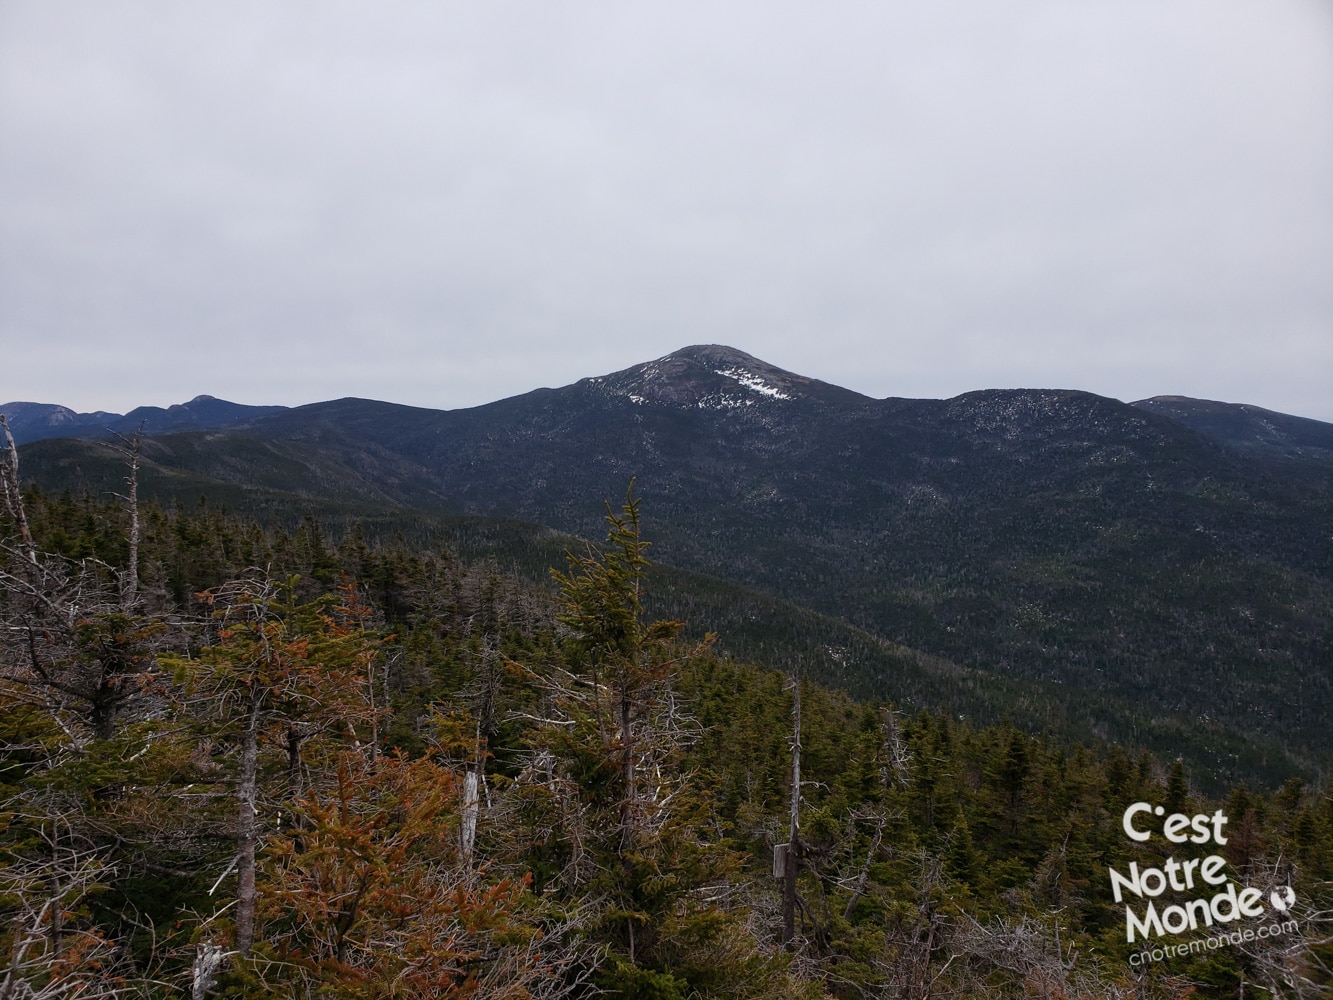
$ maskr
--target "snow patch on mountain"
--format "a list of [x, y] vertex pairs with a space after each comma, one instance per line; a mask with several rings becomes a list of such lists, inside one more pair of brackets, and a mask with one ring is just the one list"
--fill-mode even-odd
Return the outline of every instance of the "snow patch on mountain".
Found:
[[741, 397], [728, 394], [716, 394], [699, 399], [696, 404], [699, 409], [730, 409], [753, 405], [754, 401], [753, 397]]
[[729, 368], [727, 369], [713, 369], [716, 374], [735, 380], [748, 389], [776, 399], [787, 400], [793, 398], [788, 394], [783, 392], [779, 389], [764, 382], [762, 378], [744, 369], [738, 368]]

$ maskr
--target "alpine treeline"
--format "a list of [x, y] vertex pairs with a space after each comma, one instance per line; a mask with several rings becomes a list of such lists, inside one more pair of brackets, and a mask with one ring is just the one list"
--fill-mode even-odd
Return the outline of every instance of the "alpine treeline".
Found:
[[[1234, 788], [1220, 800], [1198, 795], [1183, 767], [1126, 747], [1070, 745], [1021, 732], [863, 703], [759, 664], [737, 662], [644, 610], [653, 577], [636, 497], [608, 510], [606, 542], [572, 552], [545, 588], [486, 562], [467, 564], [442, 547], [369, 539], [356, 527], [332, 538], [314, 516], [280, 529], [210, 509], [134, 508], [133, 524], [123, 501], [19, 491], [8, 476], [0, 535], [0, 997], [474, 997], [791, 998], [1327, 996], [1333, 979], [1333, 801], [1328, 787]], [[1225, 813], [1226, 845], [1172, 847], [1180, 857], [1221, 852], [1238, 884], [1293, 889], [1283, 934], [1147, 961], [1126, 940], [1126, 912], [1107, 875], [1162, 864], [1165, 844], [1129, 840], [1121, 816], [1136, 801], [1187, 815]]]

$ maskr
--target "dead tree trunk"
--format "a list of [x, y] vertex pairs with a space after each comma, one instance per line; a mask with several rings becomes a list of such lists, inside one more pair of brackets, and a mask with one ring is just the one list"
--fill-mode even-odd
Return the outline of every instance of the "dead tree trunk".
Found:
[[0, 485], [6, 506], [18, 529], [24, 553], [34, 565], [37, 561], [36, 549], [26, 516], [20, 490], [18, 450], [5, 416], [0, 413], [0, 429], [3, 429], [7, 447], [8, 460], [0, 478]]
[[138, 479], [142, 427], [128, 440], [130, 471], [127, 481], [128, 493], [127, 498], [130, 518], [128, 563], [122, 582], [122, 605], [127, 611], [132, 608], [137, 599], [139, 586], [138, 573], [140, 530], [138, 499]]
[[799, 677], [792, 675], [794, 729], [792, 745], [792, 760], [789, 817], [789, 838], [783, 871], [783, 920], [782, 943], [785, 948], [792, 948], [795, 935], [795, 916], [797, 904], [797, 877], [801, 856], [801, 845], [799, 831], [799, 813], [801, 781], [800, 765], [801, 747], [801, 694]]
[[201, 942], [197, 947], [192, 969], [191, 986], [191, 1000], [206, 1000], [216, 984], [217, 974], [225, 956], [222, 947], [209, 942]]
[[260, 701], [257, 693], [252, 693], [242, 747], [241, 770], [238, 792], [238, 822], [237, 826], [238, 852], [237, 927], [236, 950], [243, 956], [248, 954], [253, 942], [257, 892], [256, 887], [257, 795], [258, 736], [260, 713]]

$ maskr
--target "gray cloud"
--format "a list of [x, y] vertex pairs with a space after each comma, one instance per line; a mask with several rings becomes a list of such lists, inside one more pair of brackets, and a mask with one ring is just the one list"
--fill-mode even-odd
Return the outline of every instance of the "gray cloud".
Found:
[[467, 405], [618, 368], [697, 342], [728, 342], [780, 365], [876, 395], [946, 395], [987, 386], [1060, 385], [1129, 399], [1170, 392], [1247, 402], [1333, 420], [1333, 19], [1319, 0], [876, 4], [168, 3], [7, 0], [0, 20], [0, 399], [35, 398], [88, 409], [174, 402], [204, 391], [245, 402], [295, 403], [350, 394], [442, 407]]

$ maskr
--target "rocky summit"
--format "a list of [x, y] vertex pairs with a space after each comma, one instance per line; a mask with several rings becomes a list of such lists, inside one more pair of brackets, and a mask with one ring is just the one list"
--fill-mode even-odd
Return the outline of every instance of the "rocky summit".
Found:
[[605, 376], [590, 378], [579, 383], [639, 405], [652, 403], [708, 409], [729, 409], [796, 400], [848, 405], [866, 401], [870, 398], [845, 389], [786, 371], [739, 350], [721, 345], [697, 345], [682, 349], [657, 360], [645, 363]]

